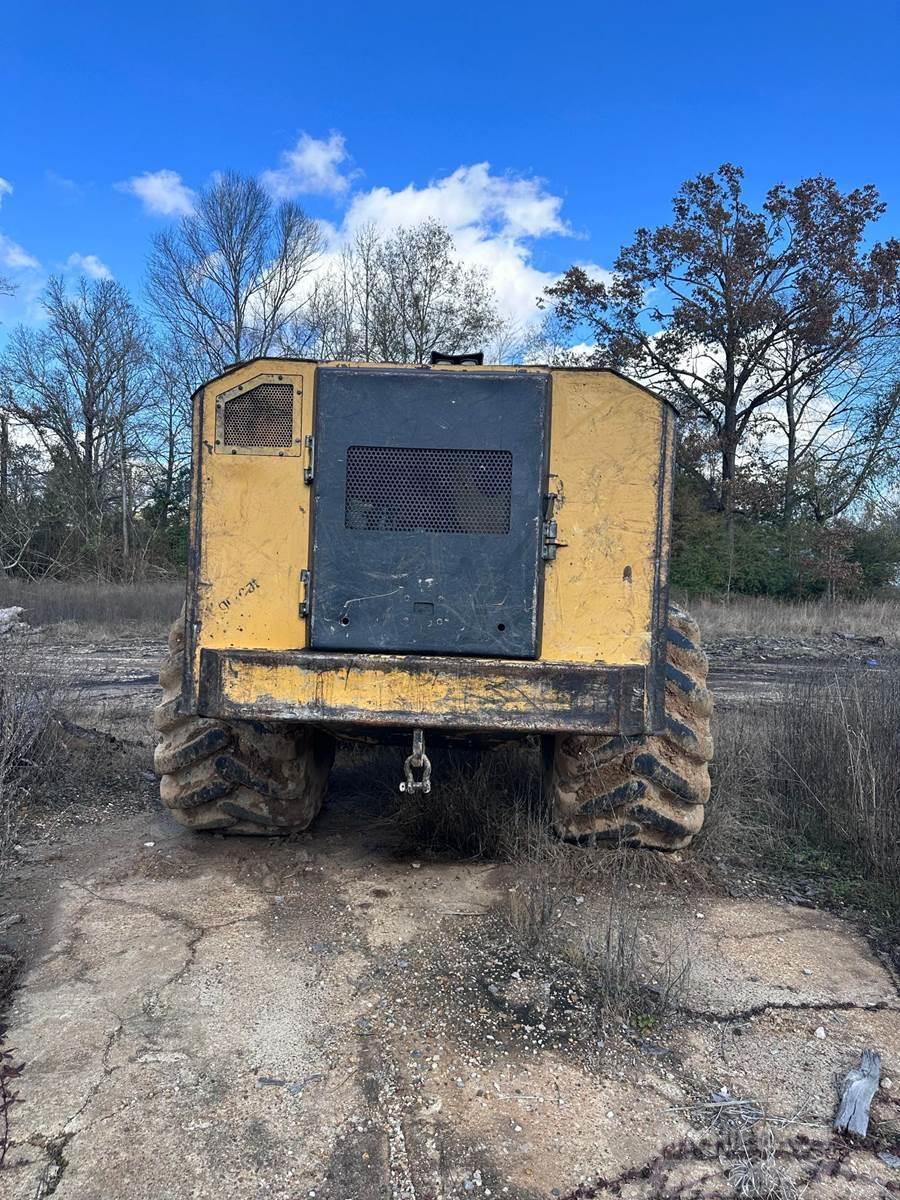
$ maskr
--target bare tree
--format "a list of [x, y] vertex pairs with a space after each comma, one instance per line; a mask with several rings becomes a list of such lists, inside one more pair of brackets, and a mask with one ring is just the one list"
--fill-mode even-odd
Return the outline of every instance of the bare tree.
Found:
[[[547, 291], [567, 329], [587, 332], [596, 343], [595, 362], [626, 368], [655, 387], [713, 432], [720, 452], [719, 503], [725, 517], [730, 547], [733, 543], [736, 475], [739, 457], [764, 409], [783, 404], [788, 393], [819, 392], [828, 376], [847, 371], [874, 346], [896, 336], [900, 306], [900, 241], [868, 245], [869, 228], [885, 209], [872, 185], [843, 194], [832, 180], [820, 177], [803, 180], [795, 188], [771, 187], [759, 212], [743, 199], [743, 171], [727, 163], [714, 174], [704, 174], [684, 184], [673, 201], [673, 221], [654, 230], [641, 229], [617, 257], [613, 282], [594, 280], [576, 266]], [[777, 348], [792, 346], [792, 354], [779, 364]]]
[[434, 349], [452, 353], [477, 349], [484, 340], [493, 335], [499, 325], [494, 298], [484, 269], [466, 266], [455, 256], [451, 234], [436, 221], [427, 220], [416, 226], [399, 229], [384, 242], [380, 256], [383, 289], [378, 297], [376, 337], [384, 359], [402, 362], [423, 362]]
[[764, 371], [766, 383], [784, 380], [779, 399], [760, 410], [758, 424], [764, 448], [760, 453], [767, 476], [782, 488], [780, 520], [787, 526], [799, 515], [810, 516], [819, 524], [843, 515], [893, 472], [900, 456], [900, 327], [894, 334], [887, 326], [880, 336], [861, 340], [854, 354], [824, 360], [816, 372], [808, 372], [804, 348], [789, 335], [773, 346]]
[[0, 275], [0, 296], [13, 296], [16, 290], [16, 286], [8, 277]]
[[147, 402], [138, 431], [143, 459], [152, 468], [149, 474], [149, 488], [156, 505], [159, 524], [164, 527], [169, 523], [183, 476], [190, 464], [192, 415], [191, 396], [196, 383], [194, 361], [189, 348], [174, 341], [167, 341], [152, 348], [152, 369]]
[[40, 520], [39, 504], [35, 500], [41, 472], [37, 454], [33, 448], [14, 438], [15, 424], [4, 402], [4, 395], [0, 391], [0, 572], [10, 572], [18, 569], [31, 548]]
[[68, 293], [61, 277], [51, 277], [42, 298], [47, 320], [40, 328], [20, 326], [13, 331], [1, 366], [8, 413], [35, 435], [67, 496], [69, 523], [78, 530], [81, 541], [95, 553], [103, 534], [104, 517], [115, 508], [120, 514], [121, 549], [127, 553], [129, 521], [128, 461], [133, 449], [133, 425], [145, 402], [148, 333], [140, 316], [121, 286], [111, 280], [81, 281], [73, 295]]
[[295, 353], [313, 353], [320, 357], [374, 361], [425, 362], [433, 350], [453, 353], [474, 350], [500, 335], [503, 327], [485, 270], [466, 265], [456, 256], [451, 233], [436, 221], [428, 220], [385, 236], [373, 226], [363, 227], [315, 287], [302, 320], [291, 326], [290, 346]]
[[200, 194], [196, 211], [156, 238], [149, 263], [148, 292], [158, 316], [176, 342], [189, 348], [197, 364], [195, 383], [222, 370], [227, 364], [267, 353], [278, 344], [286, 326], [296, 322], [305, 301], [301, 284], [313, 267], [321, 248], [321, 234], [317, 223], [292, 201], [275, 205], [256, 180], [228, 172]]

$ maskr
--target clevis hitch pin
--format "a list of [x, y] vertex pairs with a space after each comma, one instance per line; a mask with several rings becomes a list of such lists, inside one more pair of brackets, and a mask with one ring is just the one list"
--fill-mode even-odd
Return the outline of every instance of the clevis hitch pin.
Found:
[[[429, 794], [431, 790], [431, 763], [424, 750], [424, 733], [422, 729], [414, 729], [413, 734], [413, 741], [412, 752], [406, 759], [404, 763], [404, 780], [400, 782], [399, 789], [402, 793], [413, 794]], [[422, 770], [421, 778], [417, 781], [413, 775], [414, 770]]]

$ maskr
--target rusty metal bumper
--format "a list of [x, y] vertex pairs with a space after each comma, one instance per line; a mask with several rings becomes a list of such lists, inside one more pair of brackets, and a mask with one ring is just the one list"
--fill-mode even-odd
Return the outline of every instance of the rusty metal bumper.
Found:
[[531, 732], [567, 732], [638, 735], [646, 731], [646, 667], [637, 664], [617, 666], [436, 656], [386, 655], [306, 651], [283, 652], [205, 649], [201, 650], [197, 712], [216, 718], [484, 731]]

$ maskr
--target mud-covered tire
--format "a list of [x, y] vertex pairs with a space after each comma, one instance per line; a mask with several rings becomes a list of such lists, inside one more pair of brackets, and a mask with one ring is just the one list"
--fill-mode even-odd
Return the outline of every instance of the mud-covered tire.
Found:
[[683, 609], [671, 604], [668, 618], [665, 699], [665, 732], [639, 739], [560, 734], [554, 739], [547, 762], [547, 778], [554, 828], [564, 839], [590, 845], [608, 842], [673, 851], [685, 847], [701, 828], [710, 791], [709, 765], [713, 750], [710, 726], [712, 699], [706, 687], [708, 660], [701, 648], [698, 624]]
[[184, 615], [173, 624], [169, 634], [169, 654], [159, 674], [163, 693], [152, 719], [160, 738], [154, 754], [154, 766], [160, 778], [160, 799], [180, 824], [197, 831], [216, 830], [237, 834], [287, 834], [307, 829], [321, 808], [334, 755], [333, 738], [309, 726], [242, 721], [228, 722], [180, 714], [178, 710], [184, 661]]

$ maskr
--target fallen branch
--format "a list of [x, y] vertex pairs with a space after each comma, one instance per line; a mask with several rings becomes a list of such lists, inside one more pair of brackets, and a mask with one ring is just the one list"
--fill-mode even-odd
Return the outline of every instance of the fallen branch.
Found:
[[881, 1065], [880, 1055], [872, 1050], [863, 1050], [860, 1066], [850, 1070], [845, 1078], [842, 1088], [840, 1102], [834, 1122], [835, 1131], [848, 1133], [855, 1136], [866, 1137], [869, 1120], [869, 1110], [880, 1079]]

